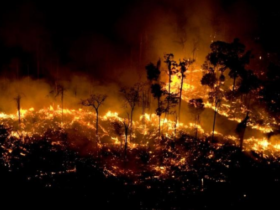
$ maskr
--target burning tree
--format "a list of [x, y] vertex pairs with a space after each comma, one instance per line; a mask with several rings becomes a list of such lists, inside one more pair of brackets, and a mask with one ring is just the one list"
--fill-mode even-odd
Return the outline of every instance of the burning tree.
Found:
[[[123, 122], [125, 137], [125, 145], [124, 150], [125, 158], [127, 153], [128, 140], [127, 142], [128, 137], [129, 127], [130, 129], [132, 125], [132, 121], [129, 121], [129, 114], [127, 120], [125, 119], [124, 118]], [[130, 142], [131, 140], [131, 128], [130, 130]]]
[[137, 104], [139, 103], [140, 99], [140, 94], [139, 96], [140, 88], [140, 84], [136, 84], [134, 87], [128, 88], [122, 88], [120, 91], [121, 94], [125, 101], [125, 108], [130, 108], [130, 114], [128, 111], [127, 114], [130, 115], [130, 142], [132, 139], [132, 135], [133, 117], [133, 113]]
[[181, 61], [180, 60], [178, 67], [179, 65], [179, 74], [180, 74], [179, 78], [181, 78], [180, 92], [179, 95], [179, 111], [178, 116], [180, 122], [181, 103], [182, 101], [182, 95], [184, 79], [186, 77], [185, 73], [186, 73], [189, 67], [194, 61], [194, 59], [190, 60], [183, 59], [185, 60]]
[[162, 85], [161, 87], [160, 83], [154, 83], [156, 84], [152, 84], [151, 89], [152, 94], [155, 99], [157, 99], [157, 105], [156, 114], [158, 115], [159, 121], [159, 140], [160, 138], [160, 122], [161, 120], [160, 121], [161, 115], [162, 113], [166, 112], [166, 108], [164, 106], [163, 101], [161, 101], [161, 98], [164, 93], [163, 89], [162, 91]]
[[148, 64], [145, 68], [146, 68], [147, 78], [149, 82], [149, 91], [151, 91], [152, 85], [159, 82], [160, 74], [161, 73], [160, 68], [161, 62], [162, 61], [158, 60], [157, 65], [155, 65], [152, 63]]
[[127, 143], [128, 137], [129, 129], [131, 125], [130, 123], [129, 116], [129, 114], [127, 119], [124, 118], [123, 121], [115, 121], [112, 123], [114, 128], [115, 133], [117, 134], [120, 139], [121, 143], [121, 147], [122, 146], [122, 142], [121, 137], [123, 134], [123, 132], [125, 137], [124, 152], [126, 158], [127, 151], [128, 141]]
[[179, 71], [176, 69], [177, 65], [176, 61], [173, 60], [174, 56], [174, 55], [170, 53], [171, 54], [167, 54], [164, 56], [165, 60], [164, 62], [167, 64], [168, 70], [168, 78], [169, 76], [168, 84], [168, 88], [167, 105], [167, 113], [169, 112], [170, 108], [170, 103], [172, 99], [171, 93], [171, 89], [172, 75], [176, 74]]
[[98, 143], [98, 129], [99, 125], [98, 123], [99, 111], [99, 107], [103, 104], [107, 97], [107, 95], [99, 94], [93, 94], [87, 99], [81, 101], [83, 102], [81, 102], [83, 106], [89, 106], [93, 107], [96, 113], [96, 139]]
[[120, 138], [121, 145], [122, 147], [122, 142], [123, 144], [121, 137], [123, 134], [123, 129], [122, 131], [123, 126], [121, 122], [119, 121], [114, 121], [113, 123], [112, 121], [113, 128], [114, 126], [114, 131], [119, 138]]
[[235, 131], [237, 134], [239, 138], [240, 142], [240, 149], [242, 152], [243, 147], [243, 143], [244, 137], [245, 132], [249, 118], [249, 112], [247, 112], [247, 114], [245, 118], [238, 124]]
[[[223, 91], [220, 88], [224, 83], [225, 78], [223, 74], [226, 69], [226, 67], [224, 63], [224, 56], [223, 52], [226, 47], [227, 47], [227, 43], [226, 43], [218, 41], [211, 44], [209, 48], [213, 51], [206, 56], [206, 60], [202, 66], [203, 71], [204, 69], [204, 74], [201, 80], [201, 84], [207, 86], [212, 89], [209, 93], [209, 101], [213, 103], [214, 103], [214, 116], [213, 123], [212, 140], [214, 139], [215, 127], [216, 117], [218, 109], [220, 105], [221, 99], [223, 95]], [[220, 71], [220, 75], [219, 79], [217, 79], [217, 75]]]
[[18, 121], [20, 125], [21, 119], [21, 96], [19, 95], [15, 98], [13, 99], [16, 101], [18, 113]]

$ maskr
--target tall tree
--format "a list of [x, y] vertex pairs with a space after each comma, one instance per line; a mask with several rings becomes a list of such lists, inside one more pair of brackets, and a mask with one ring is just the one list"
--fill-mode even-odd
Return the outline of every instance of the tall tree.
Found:
[[177, 65], [176, 61], [172, 60], [174, 59], [174, 55], [172, 53], [168, 54], [167, 54], [163, 57], [165, 58], [164, 62], [167, 64], [168, 72], [168, 89], [167, 104], [168, 112], [170, 108], [170, 103], [172, 99], [171, 92], [172, 75], [173, 75], [178, 72], [176, 68], [177, 66]]
[[[220, 106], [221, 100], [223, 93], [220, 89], [221, 85], [225, 84], [224, 83], [224, 78], [225, 78], [223, 74], [226, 69], [226, 67], [224, 63], [224, 55], [222, 52], [227, 49], [228, 44], [223, 42], [218, 41], [213, 43], [210, 46], [212, 52], [210, 53], [206, 56], [206, 60], [202, 66], [203, 71], [204, 69], [204, 74], [201, 80], [201, 84], [204, 85], [208, 86], [212, 90], [208, 93], [209, 95], [209, 101], [213, 103], [214, 105], [214, 116], [213, 120], [212, 141], [214, 138], [215, 128], [216, 118], [219, 106]], [[217, 79], [217, 74], [218, 74], [220, 73], [219, 79]]]
[[183, 86], [184, 82], [184, 78], [186, 78], [186, 73], [189, 67], [194, 61], [194, 59], [192, 60], [188, 60], [184, 59], [184, 60], [179, 62], [178, 67], [179, 65], [179, 72], [181, 80], [179, 96], [179, 109], [178, 118], [180, 122], [181, 105], [182, 99]]
[[159, 138], [160, 140], [160, 134], [161, 136], [160, 131], [161, 129], [160, 128], [161, 116], [165, 109], [164, 110], [163, 101], [162, 103], [161, 98], [164, 93], [163, 89], [162, 91], [162, 85], [161, 87], [160, 83], [156, 83], [151, 86], [151, 90], [153, 97], [157, 99], [157, 105], [156, 114], [158, 115], [159, 121], [159, 129], [158, 127]]
[[97, 143], [99, 139], [98, 135], [99, 121], [98, 122], [99, 116], [99, 107], [103, 104], [107, 97], [107, 95], [99, 94], [91, 94], [89, 98], [82, 100], [82, 102], [81, 102], [83, 106], [89, 106], [93, 107], [96, 113], [96, 141]]

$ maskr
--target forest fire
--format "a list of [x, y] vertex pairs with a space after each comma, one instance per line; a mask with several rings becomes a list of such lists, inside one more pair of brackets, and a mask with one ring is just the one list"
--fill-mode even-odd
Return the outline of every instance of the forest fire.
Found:
[[[0, 118], [1, 124], [12, 130], [10, 136], [24, 140], [24, 138], [29, 138], [34, 135], [38, 135], [42, 136], [46, 133], [48, 129], [74, 129], [77, 124], [84, 127], [85, 131], [81, 130], [78, 132], [87, 132], [88, 137], [91, 141], [95, 141], [96, 136], [93, 135], [96, 129], [94, 120], [96, 116], [93, 112], [82, 109], [63, 109], [63, 123], [62, 120], [62, 110], [58, 104], [57, 108], [50, 106], [49, 108], [41, 109], [36, 111], [34, 108], [24, 109], [20, 110], [21, 121], [19, 125], [18, 122], [19, 111], [15, 114], [9, 114], [1, 113]], [[133, 137], [134, 141], [139, 143], [128, 144], [129, 147], [134, 148], [138, 146], [147, 146], [152, 139], [156, 138], [158, 122], [158, 116], [155, 114], [150, 114], [146, 113], [140, 116], [138, 120], [133, 120]], [[165, 133], [166, 137], [172, 137], [176, 138], [181, 132], [193, 133], [194, 130], [197, 130], [201, 138], [206, 138], [212, 134], [206, 132], [199, 124], [192, 122], [185, 124], [173, 121], [166, 118], [162, 118], [160, 124]], [[118, 137], [112, 127], [112, 123], [116, 121], [122, 123], [126, 119], [121, 118], [117, 112], [108, 111], [104, 116], [100, 116], [100, 125], [101, 130], [99, 138], [102, 145], [102, 138], [107, 136], [111, 139], [108, 143], [117, 145], [121, 145], [125, 138], [125, 133]], [[267, 150], [274, 151], [278, 153], [280, 148], [278, 143], [272, 144], [265, 138], [258, 138], [252, 137], [245, 140], [245, 150], [250, 150], [252, 149], [258, 152], [263, 152]], [[273, 130], [269, 127], [263, 127], [250, 123], [249, 126], [264, 133], [268, 133]], [[239, 139], [235, 136], [227, 135], [214, 131], [215, 135], [220, 136], [225, 139], [229, 139], [234, 140], [238, 144]], [[136, 135], [138, 133], [144, 135], [147, 140], [144, 144]], [[219, 114], [228, 117], [227, 112], [218, 112]], [[207, 103], [206, 106], [208, 108], [215, 109], [211, 104]], [[239, 122], [242, 120], [235, 118], [235, 121]], [[230, 117], [229, 120], [233, 120]]]
[[101, 206], [105, 209], [152, 209], [156, 210], [167, 209], [271, 209], [278, 205], [280, 181], [280, 33], [276, 30], [280, 17], [277, 3], [269, 2], [212, 0], [208, 1], [194, 0], [162, 0], [158, 1], [136, 0], [83, 2], [20, 1], [16, 0], [1, 2], [0, 13], [0, 185], [5, 197], [12, 196], [16, 202], [18, 198], [53, 204], [62, 203], [65, 208], [69, 205]]

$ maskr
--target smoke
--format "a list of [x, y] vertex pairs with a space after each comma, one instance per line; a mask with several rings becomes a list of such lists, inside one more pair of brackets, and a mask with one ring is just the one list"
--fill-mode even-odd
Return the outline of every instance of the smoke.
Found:
[[[201, 1], [163, 0], [165, 1], [145, 1], [121, 2], [112, 4], [115, 8], [108, 8], [105, 3], [97, 3], [94, 10], [87, 9], [88, 4], [68, 4], [69, 9], [63, 8], [64, 4], [50, 2], [49, 4], [32, 2], [17, 4], [17, 7], [10, 7], [1, 20], [1, 41], [6, 48], [16, 47], [21, 49], [21, 53], [10, 55], [10, 57], [19, 59], [20, 63], [31, 66], [36, 77], [42, 76], [46, 77], [51, 75], [55, 79], [58, 70], [63, 76], [65, 68], [74, 74], [82, 72], [95, 79], [106, 82], [128, 83], [129, 84], [147, 78], [143, 76], [144, 66], [150, 62], [155, 62], [166, 53], [173, 53], [177, 59], [196, 57], [196, 64], [199, 68], [208, 51], [211, 41], [218, 40], [230, 41], [237, 36], [244, 42], [251, 44], [256, 30], [256, 15], [253, 7], [241, 1], [235, 1], [225, 2], [221, 0]], [[32, 59], [27, 60], [23, 54], [29, 54]]]
[[[166, 53], [173, 53], [176, 60], [187, 58], [195, 58], [195, 68], [199, 70], [209, 50], [209, 46], [215, 39], [230, 42], [237, 36], [250, 49], [260, 49], [254, 41], [258, 31], [258, 10], [248, 1], [234, 1], [214, 0], [210, 1], [196, 0], [185, 1], [181, 0], [157, 0], [153, 1], [143, 0], [134, 0], [136, 1], [98, 2], [92, 8], [88, 3], [82, 2], [78, 3], [40, 2], [31, 1], [12, 4], [6, 3], [0, 18], [0, 54], [3, 59], [0, 63], [1, 83], [0, 109], [4, 112], [15, 112], [16, 108], [14, 98], [19, 95], [22, 97], [22, 108], [42, 108], [50, 105], [61, 106], [61, 97], [54, 92], [58, 84], [65, 88], [64, 101], [64, 106], [70, 108], [81, 107], [80, 100], [86, 98], [91, 94], [96, 93], [109, 95], [101, 111], [109, 110], [123, 112], [122, 100], [119, 96], [119, 88], [131, 86], [137, 82], [147, 81], [145, 67], [150, 62], [154, 63]], [[212, 118], [212, 112], [206, 110], [202, 115], [202, 122], [211, 132]], [[190, 84], [201, 88], [199, 75], [193, 79], [191, 75], [185, 80]], [[224, 127], [223, 119], [217, 118], [217, 129]], [[163, 80], [166, 68], [162, 63]], [[188, 109], [185, 116], [191, 115]], [[223, 128], [229, 133], [229, 129]]]

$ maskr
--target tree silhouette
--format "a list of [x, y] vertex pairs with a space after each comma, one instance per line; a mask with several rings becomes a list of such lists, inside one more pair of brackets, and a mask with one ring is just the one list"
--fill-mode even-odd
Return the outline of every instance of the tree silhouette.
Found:
[[137, 84], [133, 87], [129, 88], [122, 88], [120, 91], [121, 94], [125, 101], [125, 106], [126, 108], [129, 107], [131, 112], [126, 114], [130, 115], [130, 142], [132, 139], [132, 135], [133, 117], [133, 113], [137, 104], [139, 103], [140, 99], [140, 94], [139, 96], [141, 86], [139, 85], [141, 84]]
[[[128, 140], [127, 142], [129, 129], [132, 125], [131, 123], [133, 122], [130, 120], [129, 119], [129, 114], [127, 120], [125, 118], [122, 123], [123, 123], [125, 136], [125, 145], [124, 149], [125, 159], [127, 155]], [[130, 140], [131, 138], [131, 128], [130, 130]]]
[[237, 126], [235, 131], [237, 134], [239, 138], [240, 142], [240, 149], [242, 152], [243, 147], [243, 143], [244, 137], [245, 132], [249, 118], [249, 112], [247, 112], [246, 116]]
[[151, 86], [151, 91], [154, 98], [157, 99], [157, 105], [156, 114], [158, 115], [159, 121], [159, 140], [160, 138], [160, 121], [161, 115], [164, 111], [163, 105], [161, 101], [161, 98], [164, 93], [163, 89], [162, 91], [162, 86], [158, 83], [156, 83]]
[[[220, 90], [220, 86], [223, 85], [224, 78], [223, 74], [226, 68], [224, 64], [221, 60], [223, 60], [223, 54], [218, 51], [221, 51], [217, 49], [224, 48], [227, 44], [223, 42], [215, 42], [210, 45], [212, 52], [210, 53], [206, 56], [206, 60], [202, 66], [203, 71], [204, 69], [204, 74], [201, 80], [201, 84], [204, 85], [208, 86], [212, 89], [211, 90], [208, 94], [209, 94], [209, 101], [214, 103], [214, 113], [213, 124], [212, 137], [212, 141], [214, 140], [215, 126], [217, 113], [221, 102], [221, 99], [223, 95], [222, 91]], [[220, 77], [218, 80], [216, 74], [219, 73], [220, 71]]]
[[168, 111], [165, 113], [168, 113], [170, 108], [170, 103], [172, 98], [171, 93], [171, 89], [172, 75], [173, 75], [179, 71], [176, 69], [177, 65], [176, 61], [173, 60], [174, 56], [174, 55], [170, 53], [171, 54], [167, 54], [163, 57], [165, 58], [164, 62], [167, 64], [168, 70], [168, 79], [169, 77], [168, 84], [168, 90], [167, 103], [167, 107]]
[[161, 63], [161, 62], [159, 59], [156, 66], [152, 63], [148, 64], [145, 68], [146, 68], [147, 75], [147, 79], [152, 83], [153, 81], [157, 81], [159, 80], [160, 72], [160, 68], [159, 70]]
[[121, 137], [123, 133], [122, 127], [123, 129], [123, 124], [119, 121], [115, 121], [113, 122], [112, 122], [114, 129], [114, 131], [120, 139], [121, 145], [122, 147], [122, 142], [123, 144]]
[[179, 96], [179, 110], [178, 117], [180, 122], [181, 105], [182, 99], [182, 95], [184, 79], [186, 77], [185, 73], [186, 73], [189, 67], [194, 61], [194, 59], [192, 60], [188, 60], [184, 59], [184, 60], [179, 62], [178, 67], [179, 65], [179, 72], [181, 80]]
[[98, 142], [98, 130], [99, 126], [98, 122], [99, 114], [99, 107], [103, 104], [107, 97], [107, 95], [99, 94], [93, 94], [87, 99], [81, 101], [83, 102], [81, 102], [83, 106], [89, 106], [93, 107], [96, 113], [96, 142]]
[[[239, 94], [242, 98], [243, 94], [245, 96], [244, 105], [245, 103], [248, 109], [250, 108], [251, 100], [251, 95], [255, 95], [255, 97], [258, 97], [259, 92], [258, 89], [260, 88], [261, 82], [258, 77], [254, 74], [252, 70], [246, 70], [242, 76], [242, 79], [238, 89], [236, 91], [236, 95], [239, 96]], [[247, 98], [248, 95], [248, 100]]]
[[225, 64], [228, 69], [229, 67], [229, 75], [233, 80], [233, 87], [232, 91], [235, 91], [236, 82], [236, 78], [239, 76], [241, 76], [246, 72], [245, 67], [249, 62], [251, 57], [251, 52], [249, 51], [245, 52], [245, 45], [239, 42], [239, 39], [234, 39], [234, 40], [229, 46], [230, 49], [226, 56]]
[[219, 79], [221, 83], [222, 82], [226, 79], [225, 78], [223, 74], [226, 69], [229, 69], [229, 75], [233, 80], [233, 84], [232, 91], [235, 91], [236, 81], [237, 77], [242, 76], [246, 70], [245, 71], [245, 67], [249, 62], [252, 57], [250, 50], [245, 52], [245, 45], [239, 42], [239, 39], [234, 39], [232, 43], [229, 43], [221, 41], [217, 41], [213, 42], [210, 46], [211, 51], [206, 57], [206, 62], [205, 66], [210, 65], [212, 69], [212, 73], [218, 74], [217, 73], [217, 71], [220, 71], [220, 75]]
[[159, 80], [161, 71], [160, 70], [161, 62], [160, 58], [155, 66], [153, 63], [148, 64], [145, 68], [146, 68], [147, 77], [148, 81], [148, 94], [147, 98], [149, 102], [150, 100], [150, 96], [151, 88], [152, 84], [157, 83]]

